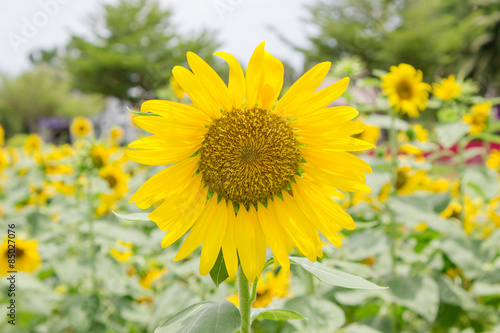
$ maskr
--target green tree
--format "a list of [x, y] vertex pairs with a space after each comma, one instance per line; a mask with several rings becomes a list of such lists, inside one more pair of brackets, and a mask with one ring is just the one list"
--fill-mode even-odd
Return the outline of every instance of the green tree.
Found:
[[16, 77], [11, 77], [4, 75], [0, 76], [0, 120], [6, 130], [8, 137], [27, 128], [32, 132], [38, 131], [38, 118], [57, 116], [61, 117], [88, 116], [98, 113], [104, 108], [104, 99], [97, 95], [89, 95], [73, 91], [71, 82], [68, 75], [48, 66], [42, 64]]
[[447, 0], [323, 0], [308, 8], [312, 14], [309, 23], [317, 28], [318, 32], [309, 38], [313, 47], [306, 49], [295, 47], [306, 55], [306, 68], [314, 63], [327, 60], [334, 61], [344, 55], [359, 55], [370, 69], [378, 68], [385, 69], [403, 62], [408, 63], [422, 70], [427, 80], [433, 80], [437, 76], [444, 76], [450, 74], [458, 74], [467, 77], [481, 78], [482, 89], [498, 80], [500, 59], [499, 44], [500, 5], [497, 0], [466, 0], [462, 1]]
[[162, 9], [157, 0], [142, 0], [130, 1], [120, 0], [117, 4], [105, 5], [103, 15], [92, 19], [92, 35], [88, 38], [73, 36], [67, 46], [67, 54], [64, 60], [67, 70], [73, 76], [75, 87], [85, 92], [102, 94], [108, 96], [113, 96], [123, 100], [135, 103], [155, 97], [155, 91], [163, 88], [169, 84], [172, 68], [185, 62], [187, 51], [192, 51], [211, 62], [208, 56], [212, 54], [219, 45], [212, 32], [204, 30], [197, 34], [186, 36], [179, 34], [172, 20], [172, 10]]

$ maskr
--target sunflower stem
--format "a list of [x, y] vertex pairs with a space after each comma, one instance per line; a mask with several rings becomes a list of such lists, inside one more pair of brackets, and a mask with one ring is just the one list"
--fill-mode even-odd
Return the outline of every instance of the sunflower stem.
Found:
[[241, 265], [238, 268], [237, 278], [238, 284], [239, 305], [241, 317], [241, 326], [240, 333], [251, 333], [251, 320], [250, 316], [251, 312], [251, 305], [250, 284], [243, 271]]
[[[464, 226], [465, 220], [465, 180], [464, 182], [465, 176], [465, 149], [467, 137], [465, 136], [459, 140], [457, 149], [458, 155], [458, 167], [459, 189], [459, 202], [461, 209], [460, 208], [459, 218], [461, 225]], [[462, 107], [455, 102], [453, 104], [456, 109], [461, 119], [463, 118], [464, 114]]]
[[[398, 147], [395, 124], [396, 120], [396, 114], [395, 110], [391, 109], [390, 118], [391, 118], [389, 136], [390, 143], [391, 165], [391, 186], [390, 195], [395, 197], [397, 189], [397, 179], [398, 175], [397, 166], [397, 157]], [[389, 209], [390, 223], [391, 247], [391, 277], [394, 278], [396, 277], [396, 257], [397, 259], [396, 250], [396, 224], [395, 215], [393, 211]]]

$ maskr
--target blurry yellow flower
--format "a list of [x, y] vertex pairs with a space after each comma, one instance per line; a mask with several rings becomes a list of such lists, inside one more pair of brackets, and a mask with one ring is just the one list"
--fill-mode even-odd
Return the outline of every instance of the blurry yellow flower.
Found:
[[30, 184], [30, 196], [28, 200], [28, 205], [34, 205], [36, 204], [41, 205], [45, 205], [48, 199], [54, 196], [55, 192], [55, 190], [51, 183], [45, 182], [43, 184], [39, 185], [34, 184]]
[[[289, 288], [290, 273], [282, 268], [276, 276], [273, 272], [266, 272], [265, 276], [262, 277], [258, 280], [256, 298], [253, 302], [252, 305], [253, 308], [264, 308], [272, 302], [274, 298], [282, 298], [290, 295]], [[237, 306], [239, 306], [238, 293], [227, 298], [227, 300], [231, 302]]]
[[423, 76], [422, 72], [407, 64], [402, 63], [398, 66], [391, 66], [389, 73], [382, 77], [382, 84], [381, 86], [385, 94], [388, 95], [390, 105], [398, 112], [402, 114], [407, 114], [411, 117], [419, 117], [419, 111], [424, 111], [428, 97], [428, 93], [432, 88], [426, 83], [422, 82]]
[[423, 154], [424, 152], [423, 150], [413, 145], [408, 143], [403, 143], [405, 144], [401, 144], [399, 148], [400, 152], [410, 155], [413, 155], [418, 156]]
[[117, 240], [117, 248], [111, 248], [110, 251], [110, 255], [120, 262], [125, 262], [133, 255], [133, 251], [131, 250], [133, 246], [133, 244], [119, 240], [118, 242]]
[[343, 106], [326, 108], [347, 89], [349, 78], [344, 78], [321, 90], [316, 91], [332, 65], [326, 62], [314, 66], [279, 99], [283, 84], [283, 64], [267, 52], [262, 42], [255, 50], [244, 73], [234, 56], [223, 52], [215, 53], [229, 63], [230, 71], [228, 86], [205, 61], [191, 51], [186, 55], [191, 71], [181, 66], [174, 67], [173, 75], [193, 102], [194, 107], [168, 101], [150, 100], [141, 105], [141, 111], [159, 115], [134, 117], [134, 123], [153, 134], [130, 143], [127, 156], [135, 162], [152, 165], [173, 165], [161, 171], [144, 183], [129, 200], [144, 209], [163, 199], [167, 199], [148, 216], [163, 230], [169, 229], [162, 242], [162, 247], [170, 246], [189, 231], [174, 260], [181, 260], [201, 245], [200, 275], [208, 275], [222, 249], [229, 276], [236, 274], [239, 262], [246, 277], [251, 281], [261, 274], [266, 258], [266, 248], [270, 246], [276, 262], [289, 269], [288, 253], [294, 245], [308, 260], [315, 261], [323, 255], [319, 231], [334, 245], [341, 246], [338, 228], [354, 229], [354, 221], [329, 194], [335, 191], [371, 192], [365, 182], [365, 172], [371, 172], [370, 165], [348, 151], [359, 151], [375, 148], [372, 144], [350, 137], [363, 131], [363, 123], [351, 120], [359, 114], [354, 108]]
[[109, 134], [111, 141], [115, 144], [119, 144], [122, 139], [124, 136], [124, 129], [120, 126], [113, 126], [110, 130]]
[[427, 142], [428, 140], [428, 131], [422, 127], [423, 126], [419, 124], [415, 124], [412, 128], [413, 131], [415, 135], [415, 139], [418, 141], [423, 142]]
[[167, 273], [167, 268], [153, 268], [148, 271], [145, 275], [141, 276], [140, 281], [139, 280], [140, 285], [147, 289], [151, 289], [153, 285], [153, 283], [159, 279]]
[[424, 222], [422, 222], [420, 223], [414, 227], [414, 230], [417, 231], [422, 232], [428, 229], [428, 227], [426, 223]]
[[9, 165], [9, 161], [8, 150], [1, 148], [0, 149], [0, 171], [1, 171]]
[[367, 258], [362, 260], [361, 263], [368, 266], [372, 266], [374, 265], [376, 261], [376, 257], [375, 256], [371, 256]]
[[54, 288], [56, 289], [54, 289], [57, 293], [62, 294], [67, 292], [68, 290], [68, 286], [66, 285], [60, 285], [56, 287]]
[[460, 95], [461, 91], [461, 87], [456, 81], [454, 75], [450, 75], [448, 78], [444, 78], [441, 80], [441, 84], [433, 83], [433, 92], [436, 96], [445, 101], [448, 101], [455, 98]]
[[495, 149], [491, 150], [491, 151], [487, 161], [486, 164], [489, 168], [495, 169], [499, 169], [500, 165], [500, 150]]
[[180, 98], [184, 97], [185, 93], [184, 89], [182, 87], [175, 78], [173, 75], [170, 80], [170, 86], [174, 92], [174, 93], [176, 96], [176, 97]]
[[110, 164], [105, 166], [99, 170], [99, 176], [107, 181], [109, 188], [113, 190], [114, 194], [115, 194], [119, 197], [124, 197], [124, 196], [128, 190], [127, 183], [129, 176], [123, 170], [121, 166], [113, 164]]
[[99, 168], [107, 164], [112, 153], [116, 152], [116, 148], [108, 148], [101, 144], [96, 144], [98, 145], [93, 145], [90, 151], [90, 155], [94, 165], [98, 168]]
[[73, 120], [70, 127], [70, 130], [73, 135], [80, 138], [88, 136], [89, 134], [93, 132], [93, 126], [92, 122], [88, 119], [83, 117], [77, 117], [73, 119]]
[[52, 183], [56, 191], [62, 194], [66, 194], [66, 195], [70, 194], [74, 194], [76, 190], [76, 186], [74, 185], [69, 185], [62, 181], [57, 181]]
[[446, 275], [452, 279], [453, 279], [460, 276], [461, 272], [459, 268], [458, 267], [455, 267], [447, 269], [446, 274]]
[[26, 139], [24, 147], [24, 150], [30, 154], [40, 151], [41, 147], [42, 147], [43, 141], [37, 134], [31, 133]]
[[5, 143], [5, 133], [4, 129], [0, 124], [0, 147], [4, 145]]
[[491, 108], [491, 103], [480, 103], [482, 104], [477, 104], [473, 106], [471, 112], [464, 115], [462, 120], [466, 123], [470, 124], [471, 126], [469, 133], [474, 134], [478, 134], [486, 129], [486, 125], [488, 118], [488, 114]]
[[2, 258], [0, 261], [0, 276], [6, 276], [8, 271], [19, 271], [32, 272], [40, 266], [41, 262], [40, 256], [37, 250], [38, 241], [32, 240], [25, 240], [18, 238], [15, 239], [15, 245], [11, 243], [9, 245], [9, 239], [5, 238], [4, 242], [0, 247], [0, 257]]
[[458, 220], [461, 210], [461, 206], [458, 202], [454, 201], [451, 201], [445, 209], [440, 214], [441, 217], [446, 218], [451, 218], [449, 217], [457, 218]]

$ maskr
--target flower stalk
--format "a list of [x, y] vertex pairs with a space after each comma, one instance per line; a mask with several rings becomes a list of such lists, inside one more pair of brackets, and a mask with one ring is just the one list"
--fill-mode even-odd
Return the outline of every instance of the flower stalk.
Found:
[[241, 326], [240, 333], [251, 333], [251, 303], [252, 301], [250, 291], [250, 284], [243, 271], [241, 265], [238, 268], [237, 276], [239, 304], [240, 311], [241, 317]]

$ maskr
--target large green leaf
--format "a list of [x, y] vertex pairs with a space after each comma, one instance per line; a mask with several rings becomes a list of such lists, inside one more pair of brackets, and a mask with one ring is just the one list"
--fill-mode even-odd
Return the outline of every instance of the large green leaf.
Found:
[[155, 333], [234, 333], [241, 327], [241, 318], [239, 310], [233, 304], [226, 300], [220, 302], [203, 302], [192, 305], [168, 317], [155, 331]]
[[314, 296], [299, 296], [288, 301], [285, 305], [285, 307], [300, 313], [309, 320], [291, 321], [290, 324], [292, 325], [300, 332], [330, 333], [341, 327], [345, 324], [345, 315], [341, 308], [325, 299]]
[[431, 278], [427, 276], [421, 277], [401, 276], [389, 281], [389, 289], [393, 297], [393, 302], [406, 307], [418, 314], [430, 322], [433, 322], [437, 314], [439, 303], [439, 288], [436, 282]]
[[221, 250], [215, 263], [213, 267], [210, 272], [210, 277], [211, 275], [212, 280], [217, 287], [229, 277], [226, 267], [223, 255], [222, 250]]
[[353, 289], [385, 289], [385, 287], [381, 287], [358, 276], [353, 275], [327, 267], [318, 262], [310, 262], [307, 258], [294, 257], [290, 257], [290, 261], [300, 266], [311, 273], [321, 281], [328, 284]]
[[443, 124], [439, 125], [436, 129], [436, 133], [438, 142], [446, 149], [450, 148], [454, 145], [467, 134], [471, 126], [467, 124], [460, 121], [456, 122]]
[[298, 319], [302, 320], [306, 319], [300, 314], [294, 311], [285, 309], [272, 309], [268, 310], [264, 309], [254, 309], [251, 314], [252, 321], [256, 319], [267, 319], [275, 321], [286, 320], [294, 320]]

